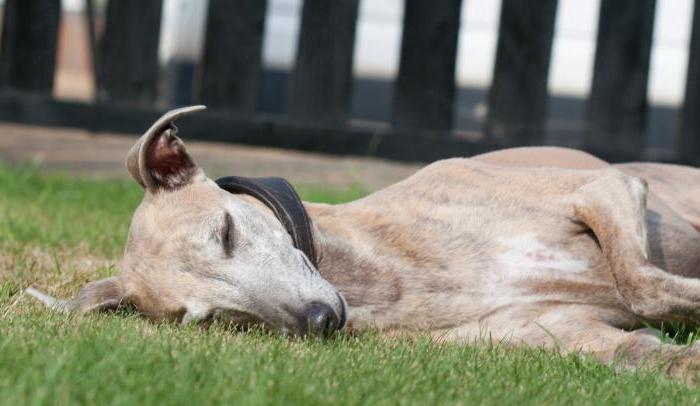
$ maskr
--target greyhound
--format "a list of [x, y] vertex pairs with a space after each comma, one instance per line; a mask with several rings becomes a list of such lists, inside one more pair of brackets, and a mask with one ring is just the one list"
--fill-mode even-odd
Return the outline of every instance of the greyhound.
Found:
[[649, 327], [672, 321], [700, 323], [700, 169], [664, 164], [638, 163], [611, 165], [585, 152], [553, 147], [526, 147], [434, 162], [403, 181], [352, 202], [338, 205], [303, 203], [310, 220], [315, 259], [297, 247], [285, 226], [267, 205], [251, 195], [228, 193], [205, 175], [176, 135], [175, 119], [205, 107], [193, 106], [167, 112], [137, 142], [127, 155], [127, 169], [146, 194], [134, 213], [118, 275], [84, 285], [76, 300], [59, 300], [30, 287], [27, 292], [55, 310], [83, 312], [112, 309], [128, 303], [151, 320], [201, 324], [216, 318], [240, 325], [258, 324], [289, 335], [326, 334], [345, 328], [355, 331], [367, 328], [429, 332], [436, 340], [476, 344], [488, 340], [588, 354], [605, 363], [632, 368], [653, 365], [672, 375], [691, 376], [700, 368], [700, 345], [682, 346], [665, 343]]

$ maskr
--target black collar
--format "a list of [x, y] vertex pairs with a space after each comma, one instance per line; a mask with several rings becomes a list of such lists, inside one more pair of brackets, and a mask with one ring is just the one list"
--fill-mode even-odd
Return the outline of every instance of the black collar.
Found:
[[295, 247], [303, 252], [315, 267], [317, 267], [317, 260], [313, 238], [311, 222], [299, 196], [289, 182], [282, 178], [273, 177], [263, 178], [249, 178], [233, 176], [219, 178], [216, 182], [222, 189], [235, 194], [246, 194], [256, 198], [272, 210], [292, 238]]

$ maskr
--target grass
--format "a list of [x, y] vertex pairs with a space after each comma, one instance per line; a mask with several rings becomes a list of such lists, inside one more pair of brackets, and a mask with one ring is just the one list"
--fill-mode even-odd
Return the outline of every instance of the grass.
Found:
[[[669, 381], [655, 372], [617, 372], [585, 357], [560, 355], [537, 349], [480, 348], [432, 343], [425, 337], [386, 337], [374, 332], [358, 335], [342, 335], [328, 340], [292, 340], [259, 331], [241, 333], [217, 324], [208, 329], [153, 324], [127, 312], [79, 317], [50, 313], [20, 292], [29, 284], [38, 284], [56, 294], [73, 295], [83, 283], [115, 272], [111, 264], [119, 258], [131, 214], [143, 192], [130, 181], [76, 179], [41, 174], [30, 168], [10, 168], [0, 165], [0, 404], [163, 404], [222, 403], [249, 404], [522, 404], [602, 403], [621, 404], [688, 404], [700, 402], [700, 391]], [[360, 190], [329, 191], [321, 188], [301, 191], [308, 200], [339, 202], [362, 195]], [[674, 326], [681, 342], [696, 333], [681, 326]]]

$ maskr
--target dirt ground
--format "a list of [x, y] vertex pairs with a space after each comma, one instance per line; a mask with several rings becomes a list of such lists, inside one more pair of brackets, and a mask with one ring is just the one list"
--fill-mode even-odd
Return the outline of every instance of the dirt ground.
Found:
[[[326, 185], [336, 188], [358, 186], [368, 191], [375, 190], [407, 177], [418, 169], [421, 165], [400, 163], [376, 159], [343, 157], [299, 152], [287, 150], [205, 142], [188, 142], [184, 133], [183, 138], [191, 154], [212, 178], [227, 175], [252, 176], [283, 176], [296, 185]], [[0, 160], [11, 164], [30, 161], [39, 166], [42, 170], [59, 171], [81, 176], [118, 177], [128, 177], [124, 164], [126, 154], [138, 135], [95, 133], [74, 129], [63, 129], [11, 124], [0, 124]]]

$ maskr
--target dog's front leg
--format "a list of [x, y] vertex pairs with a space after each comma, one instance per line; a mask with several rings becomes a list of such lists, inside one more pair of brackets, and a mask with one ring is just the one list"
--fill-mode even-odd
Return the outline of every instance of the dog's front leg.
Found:
[[600, 175], [582, 187], [571, 196], [574, 218], [583, 223], [592, 230], [598, 240], [611, 270], [615, 285], [627, 308], [636, 314], [650, 320], [659, 321], [676, 320], [700, 324], [700, 280], [673, 275], [658, 268], [649, 261], [649, 253], [647, 243], [647, 231], [645, 219], [647, 191], [645, 183], [640, 179], [628, 176], [615, 169], [608, 168], [600, 171]]
[[565, 334], [561, 344], [567, 352], [576, 351], [589, 354], [600, 361], [619, 369], [647, 369], [661, 371], [671, 378], [682, 379], [689, 383], [698, 383], [700, 368], [700, 342], [690, 346], [672, 344], [663, 342], [659, 331], [646, 328], [632, 331], [625, 331], [601, 321], [590, 321], [581, 323], [587, 331], [582, 331], [579, 338]]
[[659, 370], [671, 377], [684, 379], [697, 384], [700, 370], [700, 343], [690, 346], [676, 345], [662, 342], [658, 330], [644, 329], [629, 331], [623, 330], [619, 326], [629, 323], [629, 317], [615, 309], [599, 309], [591, 306], [569, 305], [546, 306], [534, 305], [526, 308], [506, 310], [495, 314], [480, 322], [465, 325], [447, 330], [433, 331], [433, 338], [439, 342], [452, 342], [491, 347], [496, 346], [523, 346], [533, 348], [545, 348], [563, 355], [575, 353], [584, 354], [613, 367], [626, 370], [645, 369]]
[[687, 346], [663, 343], [654, 330], [643, 329], [631, 332], [621, 333], [621, 338], [613, 350], [606, 352], [606, 361], [610, 361], [613, 365], [628, 368], [655, 368], [660, 369], [670, 377], [683, 379], [690, 383], [697, 383], [700, 371], [700, 342]]

